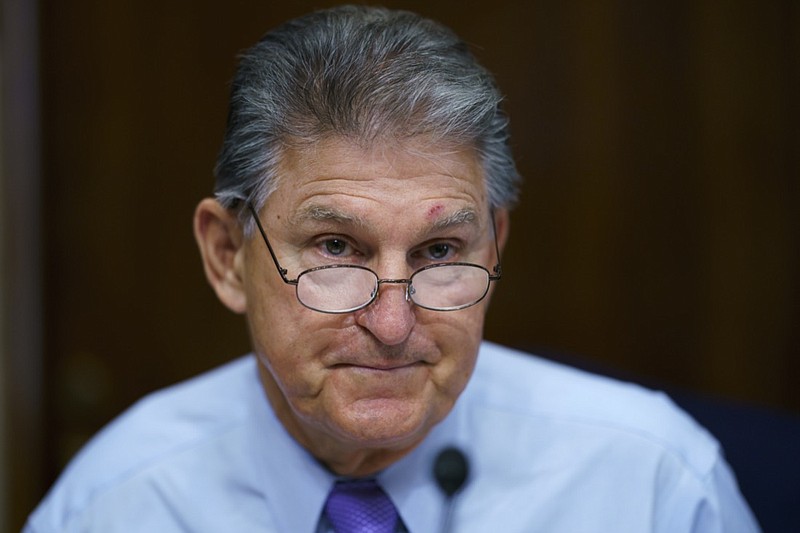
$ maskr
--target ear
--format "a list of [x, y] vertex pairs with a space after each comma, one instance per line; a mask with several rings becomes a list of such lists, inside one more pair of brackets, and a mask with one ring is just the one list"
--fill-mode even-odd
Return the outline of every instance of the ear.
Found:
[[244, 240], [241, 225], [238, 221], [235, 213], [223, 207], [216, 199], [206, 198], [199, 203], [194, 214], [194, 234], [199, 247], [206, 277], [222, 303], [236, 313], [244, 313], [246, 309], [246, 295], [243, 283], [241, 264]]
[[496, 236], [499, 250], [502, 252], [508, 239], [510, 228], [510, 215], [508, 209], [503, 208], [499, 208], [494, 211]]

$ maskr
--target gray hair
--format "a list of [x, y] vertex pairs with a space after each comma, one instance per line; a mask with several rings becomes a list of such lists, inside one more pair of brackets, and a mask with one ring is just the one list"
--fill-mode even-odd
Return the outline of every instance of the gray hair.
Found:
[[511, 207], [516, 200], [520, 180], [508, 144], [508, 121], [499, 104], [502, 98], [491, 74], [478, 64], [466, 45], [448, 28], [409, 12], [362, 6], [343, 6], [296, 18], [276, 28], [243, 54], [232, 85], [227, 129], [216, 167], [215, 197], [229, 209], [244, 200], [260, 209], [277, 185], [277, 167], [283, 149], [304, 146], [337, 136], [368, 146], [380, 141], [401, 140], [420, 135], [432, 136], [433, 142], [475, 148], [484, 170], [488, 197], [492, 207]]

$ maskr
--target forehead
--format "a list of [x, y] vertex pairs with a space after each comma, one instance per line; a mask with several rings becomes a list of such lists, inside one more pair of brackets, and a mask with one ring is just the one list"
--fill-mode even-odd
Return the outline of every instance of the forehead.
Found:
[[277, 188], [268, 201], [273, 209], [290, 210], [295, 213], [312, 212], [333, 208], [338, 212], [351, 212], [356, 216], [369, 214], [398, 215], [409, 215], [417, 211], [446, 215], [455, 210], [470, 209], [483, 212], [487, 205], [483, 172], [476, 150], [470, 147], [454, 146], [433, 142], [427, 138], [419, 137], [406, 141], [392, 141], [364, 147], [340, 138], [331, 138], [312, 145], [288, 148], [283, 152], [279, 165]]

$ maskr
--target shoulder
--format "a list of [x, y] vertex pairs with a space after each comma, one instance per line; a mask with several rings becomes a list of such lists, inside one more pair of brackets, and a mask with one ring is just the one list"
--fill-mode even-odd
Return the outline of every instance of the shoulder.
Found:
[[239, 425], [246, 417], [247, 402], [243, 401], [255, 379], [255, 367], [252, 359], [244, 357], [181, 383], [147, 395], [132, 406], [96, 435], [78, 455], [67, 470], [67, 474], [107, 461], [119, 467], [106, 469], [114, 472], [120, 468], [130, 469], [133, 464], [153, 460], [190, 443], [194, 443]]
[[519, 509], [536, 509], [514, 515], [521, 525], [543, 522], [542, 531], [754, 531], [758, 529], [721, 452], [718, 441], [662, 393], [576, 369], [524, 353], [487, 343], [482, 346], [475, 372], [457, 408], [463, 446], [475, 462], [476, 479], [483, 474], [473, 489], [487, 505], [506, 505], [515, 498]]
[[482, 409], [513, 418], [521, 425], [532, 424], [538, 433], [542, 428], [557, 425], [561, 434], [570, 434], [570, 430], [582, 434], [595, 434], [612, 440], [634, 442], [674, 456], [701, 477], [710, 472], [719, 458], [719, 444], [707, 431], [673, 403], [666, 394], [637, 385], [594, 374], [535, 356], [489, 343], [483, 343], [474, 378], [474, 395], [479, 398]]
[[248, 419], [248, 396], [258, 390], [255, 365], [251, 357], [243, 357], [197, 377], [149, 395], [136, 403], [102, 430], [75, 456], [31, 518], [31, 524], [44, 523], [57, 530], [56, 524], [66, 524], [73, 517], [119, 487], [135, 485], [132, 481], [166, 472], [189, 454], [202, 454], [220, 440], [234, 439]]

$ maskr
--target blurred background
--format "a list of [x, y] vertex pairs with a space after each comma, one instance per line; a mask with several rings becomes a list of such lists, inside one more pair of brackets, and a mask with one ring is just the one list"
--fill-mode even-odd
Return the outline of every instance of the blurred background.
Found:
[[[385, 0], [382, 5], [412, 9], [454, 27], [496, 77], [507, 98], [516, 157], [526, 182], [504, 259], [504, 273], [485, 329], [489, 339], [647, 384], [796, 415], [800, 410], [800, 219], [798, 215], [800, 164], [800, 2], [784, 1], [557, 1]], [[190, 228], [194, 206], [213, 189], [212, 170], [226, 120], [226, 100], [238, 53], [278, 23], [311, 10], [342, 2], [215, 0], [79, 2], [0, 0], [2, 28], [0, 235], [0, 529], [17, 530], [68, 459], [91, 434], [143, 394], [209, 369], [249, 350], [243, 320], [222, 308], [205, 281]]]

